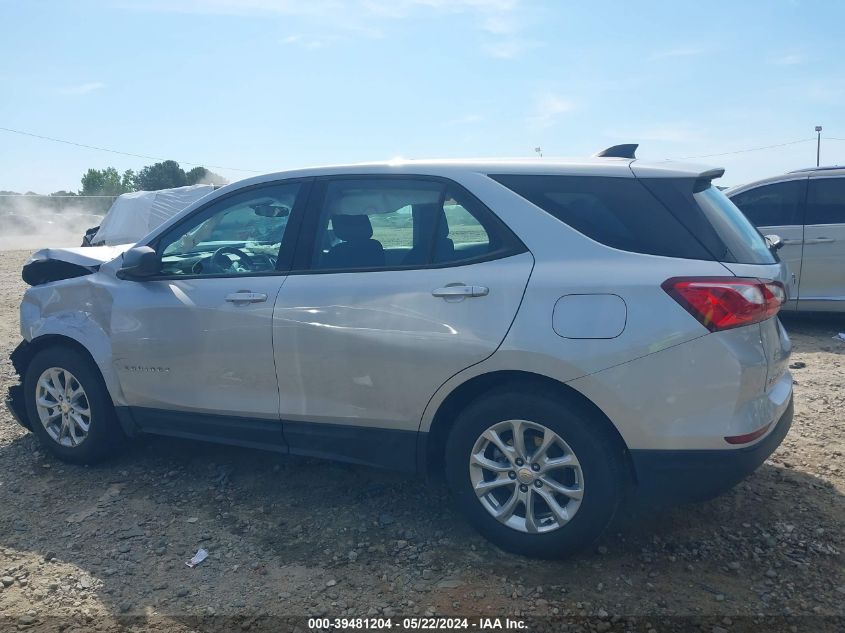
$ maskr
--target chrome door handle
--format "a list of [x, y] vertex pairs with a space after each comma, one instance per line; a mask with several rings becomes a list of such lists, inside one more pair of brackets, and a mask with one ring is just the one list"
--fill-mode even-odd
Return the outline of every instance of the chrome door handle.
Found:
[[432, 295], [436, 297], [452, 298], [469, 297], [479, 297], [489, 295], [489, 288], [483, 286], [458, 284], [456, 285], [450, 285], [433, 290]]
[[798, 245], [802, 244], [803, 240], [799, 239], [785, 239], [783, 240], [782, 241], [783, 245]]
[[263, 302], [267, 300], [267, 294], [263, 293], [258, 293], [247, 291], [239, 291], [225, 296], [225, 301], [238, 304], [255, 303]]
[[821, 237], [817, 238], [804, 239], [804, 244], [812, 244], [831, 243], [837, 241], [833, 238], [827, 237]]

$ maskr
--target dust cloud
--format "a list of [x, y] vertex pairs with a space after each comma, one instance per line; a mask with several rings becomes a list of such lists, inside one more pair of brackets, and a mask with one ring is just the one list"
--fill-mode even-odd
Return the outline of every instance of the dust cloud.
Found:
[[81, 245], [84, 233], [88, 229], [99, 225], [114, 198], [86, 198], [74, 196], [68, 197], [33, 195], [5, 195], [0, 195], [0, 251], [17, 250], [32, 250], [49, 247], [77, 247]]

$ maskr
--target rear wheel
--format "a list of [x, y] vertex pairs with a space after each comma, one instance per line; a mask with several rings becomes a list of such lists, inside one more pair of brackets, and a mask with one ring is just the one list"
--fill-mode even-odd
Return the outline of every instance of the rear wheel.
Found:
[[611, 521], [622, 498], [623, 484], [621, 464], [622, 455], [616, 455], [603, 421], [596, 419], [583, 407], [552, 395], [511, 391], [483, 397], [470, 405], [457, 418], [446, 447], [447, 479], [460, 507], [474, 526], [485, 536], [503, 549], [528, 556], [547, 558], [563, 557], [595, 541]]
[[90, 360], [75, 350], [63, 346], [43, 349], [35, 355], [27, 368], [24, 382], [27, 410], [31, 427], [45, 448], [61, 459], [75, 463], [95, 463], [103, 460], [123, 445], [125, 439], [117, 421], [112, 403], [98, 370]]

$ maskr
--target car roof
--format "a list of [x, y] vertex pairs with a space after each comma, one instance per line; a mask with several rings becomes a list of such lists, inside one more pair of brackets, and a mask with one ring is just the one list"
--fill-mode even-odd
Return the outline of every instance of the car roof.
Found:
[[424, 175], [447, 177], [463, 173], [537, 175], [567, 175], [634, 178], [633, 166], [638, 177], [697, 177], [703, 175], [714, 177], [722, 174], [720, 170], [707, 166], [669, 161], [650, 161], [613, 157], [565, 158], [486, 158], [464, 159], [410, 159], [398, 158], [387, 161], [320, 166], [270, 173], [231, 183], [240, 186], [281, 179], [339, 175], [383, 174]]
[[796, 170], [735, 186], [725, 191], [726, 195], [730, 196], [764, 185], [816, 177], [826, 177], [830, 178], [841, 177], [845, 177], [845, 166], [823, 166], [819, 167], [813, 167]]

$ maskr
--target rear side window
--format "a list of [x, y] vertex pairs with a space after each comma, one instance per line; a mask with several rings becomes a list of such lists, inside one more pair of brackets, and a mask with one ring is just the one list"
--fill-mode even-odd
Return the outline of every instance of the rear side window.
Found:
[[731, 201], [738, 207], [755, 226], [762, 227], [797, 225], [802, 225], [801, 210], [806, 191], [806, 178], [802, 179], [765, 185], [744, 191], [731, 197]]
[[317, 224], [310, 266], [314, 269], [338, 271], [359, 270], [387, 270], [463, 264], [504, 257], [524, 251], [523, 247], [508, 229], [483, 205], [457, 186], [440, 180], [388, 178], [354, 177], [333, 179], [326, 182]]
[[635, 178], [592, 177], [543, 175], [493, 175], [492, 178], [579, 232], [602, 244], [622, 250], [646, 254], [680, 258], [712, 260], [713, 256], [670, 211]]
[[807, 217], [806, 224], [845, 224], [845, 178], [827, 178], [810, 180], [810, 191], [808, 200]]

